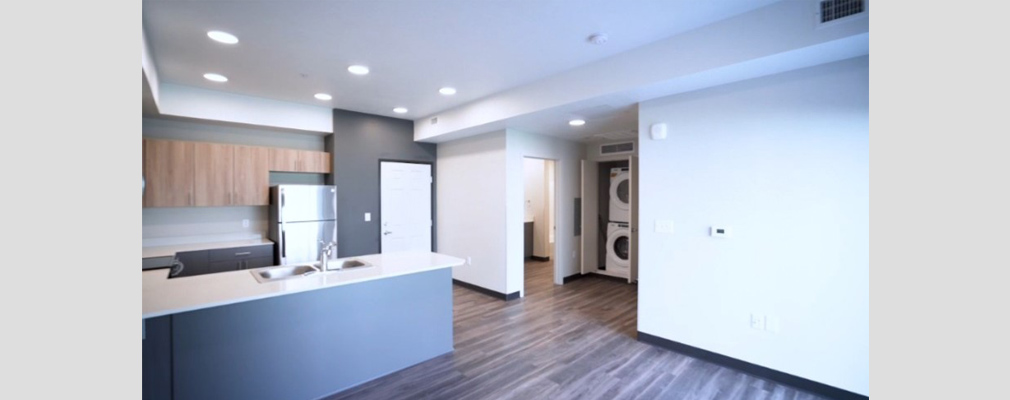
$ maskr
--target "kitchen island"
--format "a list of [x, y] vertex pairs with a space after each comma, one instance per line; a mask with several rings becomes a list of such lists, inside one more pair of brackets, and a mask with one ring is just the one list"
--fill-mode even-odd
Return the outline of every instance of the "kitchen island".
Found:
[[248, 270], [169, 279], [167, 270], [143, 271], [144, 365], [144, 399], [162, 399], [312, 399], [329, 395], [452, 351], [452, 302], [451, 267], [462, 265], [464, 260], [431, 252], [411, 252], [352, 257], [373, 266], [324, 273], [264, 283], [258, 282]]

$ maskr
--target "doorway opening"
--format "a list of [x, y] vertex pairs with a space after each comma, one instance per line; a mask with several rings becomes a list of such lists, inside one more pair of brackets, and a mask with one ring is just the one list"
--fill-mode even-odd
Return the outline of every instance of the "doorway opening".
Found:
[[555, 160], [525, 157], [523, 166], [524, 172], [524, 244], [523, 248], [524, 272], [524, 295], [528, 296], [544, 290], [549, 290], [553, 287], [555, 278], [556, 247], [556, 211], [557, 164]]

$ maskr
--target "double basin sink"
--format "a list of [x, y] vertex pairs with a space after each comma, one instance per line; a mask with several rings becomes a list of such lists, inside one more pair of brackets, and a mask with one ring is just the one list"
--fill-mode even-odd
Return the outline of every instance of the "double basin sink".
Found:
[[[250, 271], [258, 282], [263, 283], [303, 277], [326, 271], [320, 271], [318, 263], [295, 265], [266, 267], [262, 268], [254, 269]], [[354, 259], [347, 259], [345, 260], [335, 260], [330, 262], [330, 270], [343, 270], [360, 268], [373, 266], [372, 264]]]

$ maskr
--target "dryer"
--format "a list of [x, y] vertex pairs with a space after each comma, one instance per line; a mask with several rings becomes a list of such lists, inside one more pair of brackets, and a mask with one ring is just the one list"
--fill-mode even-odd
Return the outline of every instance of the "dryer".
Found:
[[629, 168], [625, 167], [621, 168], [612, 168], [610, 174], [609, 207], [609, 221], [626, 223], [630, 221], [630, 206], [629, 202], [630, 196], [630, 177]]
[[630, 261], [630, 231], [628, 223], [612, 222], [608, 224], [606, 245], [607, 253], [605, 266], [608, 275], [613, 275], [623, 277], [629, 277]]

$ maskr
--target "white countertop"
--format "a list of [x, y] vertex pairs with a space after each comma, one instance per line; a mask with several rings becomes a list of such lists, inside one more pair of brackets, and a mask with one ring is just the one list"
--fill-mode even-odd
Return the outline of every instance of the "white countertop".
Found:
[[272, 244], [275, 242], [265, 239], [260, 238], [258, 239], [253, 239], [232, 241], [195, 243], [149, 247], [143, 247], [143, 258], [169, 257], [173, 256], [178, 252], [230, 248]]
[[344, 259], [359, 259], [373, 266], [336, 271], [328, 271], [307, 276], [272, 282], [259, 283], [249, 270], [244, 270], [168, 279], [169, 269], [143, 271], [143, 319], [289, 294], [332, 287], [438, 269], [463, 265], [466, 260], [433, 252], [405, 252], [351, 257]]

